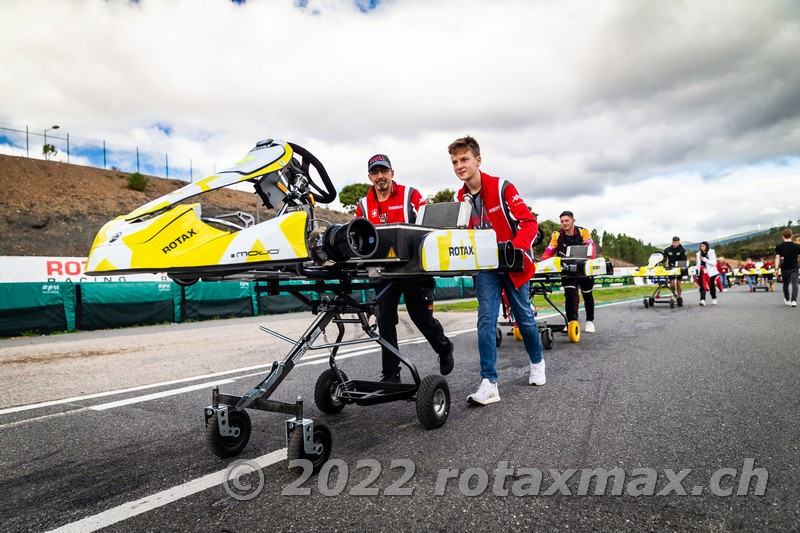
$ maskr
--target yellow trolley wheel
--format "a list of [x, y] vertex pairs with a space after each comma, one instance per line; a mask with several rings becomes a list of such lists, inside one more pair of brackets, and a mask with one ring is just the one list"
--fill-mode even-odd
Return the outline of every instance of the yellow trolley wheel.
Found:
[[515, 340], [521, 341], [522, 340], [522, 336], [519, 328], [515, 325], [512, 329], [513, 336]]
[[578, 343], [580, 339], [580, 325], [577, 320], [573, 320], [568, 323], [567, 327], [569, 339], [572, 343]]

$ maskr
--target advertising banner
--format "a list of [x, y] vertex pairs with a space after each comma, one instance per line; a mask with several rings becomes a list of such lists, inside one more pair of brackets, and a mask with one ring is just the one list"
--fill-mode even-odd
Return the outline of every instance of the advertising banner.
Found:
[[0, 256], [0, 283], [22, 283], [26, 282], [43, 283], [66, 282], [80, 283], [103, 282], [149, 282], [170, 281], [166, 274], [137, 274], [98, 276], [88, 276], [84, 274], [87, 258], [83, 257], [20, 256]]

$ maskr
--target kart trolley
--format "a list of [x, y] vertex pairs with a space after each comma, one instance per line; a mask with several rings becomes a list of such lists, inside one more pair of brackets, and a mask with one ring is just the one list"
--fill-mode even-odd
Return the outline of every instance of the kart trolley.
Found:
[[[221, 457], [235, 456], [247, 445], [251, 431], [251, 421], [246, 409], [250, 409], [294, 415], [285, 422], [288, 459], [309, 458], [315, 470], [321, 467], [329, 457], [332, 445], [331, 432], [325, 423], [305, 417], [302, 397], [290, 403], [271, 400], [270, 397], [307, 351], [330, 350], [329, 368], [318, 377], [314, 390], [314, 402], [325, 415], [339, 413], [347, 404], [372, 405], [401, 400], [414, 402], [418, 419], [425, 429], [439, 428], [447, 421], [450, 407], [450, 391], [446, 379], [438, 374], [421, 377], [414, 364], [376, 333], [377, 324], [370, 324], [369, 319], [383, 295], [394, 285], [411, 286], [410, 281], [369, 281], [354, 283], [347, 279], [332, 281], [320, 279], [309, 285], [286, 285], [279, 279], [270, 279], [267, 286], [259, 286], [256, 291], [274, 294], [285, 291], [309, 306], [316, 317], [299, 339], [292, 339], [261, 325], [261, 330], [293, 345], [282, 360], [274, 362], [266, 377], [243, 396], [221, 394], [216, 386], [212, 392], [212, 404], [205, 408], [206, 444], [212, 452]], [[337, 363], [337, 353], [342, 346], [375, 343], [392, 351], [410, 372], [414, 383], [389, 383], [350, 379]], [[367, 337], [343, 341], [347, 323], [359, 327]], [[352, 296], [352, 290], [377, 290], [372, 300], [361, 302]], [[326, 329], [331, 325], [335, 326], [337, 334], [333, 343], [327, 340]], [[304, 293], [311, 290], [319, 294], [318, 298], [310, 298]], [[324, 342], [317, 342], [322, 335]]]
[[[545, 300], [563, 319], [563, 323], [549, 323], [546, 319], [536, 320], [543, 348], [549, 351], [554, 347], [554, 333], [566, 331], [571, 342], [576, 343], [580, 341], [580, 323], [576, 320], [569, 321], [565, 313], [555, 305], [550, 296], [553, 292], [556, 284], [561, 283], [565, 277], [593, 277], [613, 273], [613, 265], [602, 257], [592, 259], [588, 257], [588, 247], [583, 245], [568, 246], [564, 257], [554, 257], [536, 263], [536, 271], [530, 282], [530, 298], [532, 302], [536, 295], [541, 295]], [[503, 294], [503, 317], [508, 320], [505, 324], [513, 326], [510, 333], [517, 340], [522, 340], [521, 334], [514, 320], [509, 306]], [[497, 347], [502, 343], [502, 333], [498, 326]], [[534, 316], [539, 313], [536, 309]]]
[[[688, 261], [676, 261], [675, 266], [671, 268], [666, 268], [660, 264], [664, 261], [663, 253], [658, 252], [651, 254], [647, 265], [639, 268], [634, 274], [635, 277], [641, 277], [650, 281], [656, 286], [651, 296], [643, 296], [643, 303], [646, 308], [655, 307], [657, 303], [667, 305], [671, 308], [683, 306], [683, 298], [677, 294], [671, 285], [672, 281], [680, 280], [684, 276], [688, 274]], [[670, 293], [669, 297], [664, 297], [661, 292], [666, 289]]]

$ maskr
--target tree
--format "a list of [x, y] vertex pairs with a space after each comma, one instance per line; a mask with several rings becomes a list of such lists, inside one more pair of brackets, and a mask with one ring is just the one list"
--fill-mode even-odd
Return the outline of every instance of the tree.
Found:
[[140, 191], [144, 191], [147, 186], [149, 181], [147, 177], [138, 172], [134, 172], [128, 176], [127, 181], [129, 189]]
[[339, 200], [343, 207], [351, 213], [355, 210], [355, 207], [359, 200], [367, 194], [371, 187], [371, 185], [366, 183], [357, 183], [344, 186], [339, 192]]
[[57, 154], [57, 150], [55, 149], [54, 145], [53, 145], [49, 143], [43, 145], [42, 153], [48, 162], [51, 156], [55, 156]]
[[455, 193], [449, 189], [443, 189], [435, 194], [431, 197], [429, 199], [428, 203], [439, 203], [448, 202], [452, 201]]

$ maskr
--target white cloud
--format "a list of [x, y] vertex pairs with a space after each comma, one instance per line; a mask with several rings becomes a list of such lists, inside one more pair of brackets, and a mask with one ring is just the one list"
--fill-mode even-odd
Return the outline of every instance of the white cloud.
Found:
[[[290, 1], [252, 0], [241, 6], [224, 0], [177, 0], [165, 2], [6, 0], [0, 4], [0, 44], [6, 53], [0, 75], [0, 120], [9, 127], [29, 125], [38, 131], [56, 122], [77, 139], [105, 139], [109, 145], [131, 147], [158, 161], [167, 152], [172, 162], [192, 163], [197, 173], [217, 171], [243, 155], [256, 140], [270, 136], [302, 143], [324, 162], [338, 187], [364, 179], [366, 159], [375, 152], [386, 152], [397, 166], [397, 178], [428, 193], [459, 186], [450, 168], [446, 145], [468, 132], [481, 141], [485, 171], [511, 179], [540, 215], [553, 220], [563, 208], [572, 207], [582, 224], [664, 243], [676, 230], [700, 240], [708, 232], [734, 233], [781, 217], [797, 219], [789, 205], [800, 205], [800, 191], [791, 181], [800, 173], [800, 69], [795, 68], [800, 47], [800, 5], [789, 0], [764, 2], [755, 10], [748, 3], [705, 0], [663, 2], [504, 0], [389, 1], [364, 14], [349, 0], [310, 1], [303, 10]], [[740, 180], [748, 174], [754, 187]], [[172, 128], [168, 136], [158, 126]]]

